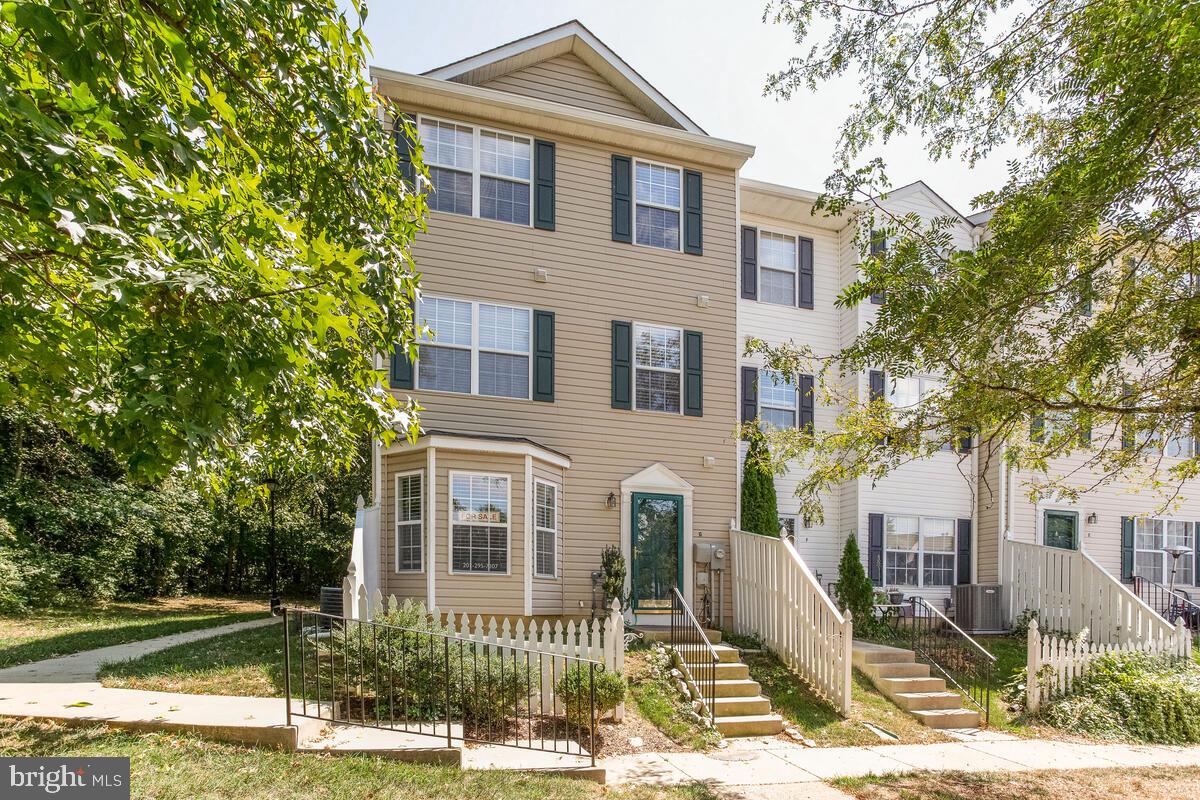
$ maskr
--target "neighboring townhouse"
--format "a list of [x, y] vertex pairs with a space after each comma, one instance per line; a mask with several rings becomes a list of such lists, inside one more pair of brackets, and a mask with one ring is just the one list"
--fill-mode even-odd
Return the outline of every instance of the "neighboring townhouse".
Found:
[[603, 602], [598, 581], [605, 547], [620, 546], [626, 559], [635, 620], [665, 626], [675, 585], [694, 606], [720, 577], [694, 567], [695, 545], [727, 547], [737, 497], [736, 396], [730, 380], [736, 369], [736, 174], [754, 148], [709, 136], [579, 23], [572, 22], [420, 75], [372, 69], [380, 91], [417, 122], [433, 187], [427, 230], [412, 246], [423, 289], [417, 316], [434, 331], [414, 363], [393, 357], [388, 365], [393, 390], [423, 404], [420, 441], [375, 448], [375, 492], [380, 511], [378, 587], [386, 594], [418, 598], [444, 611], [542, 617], [587, 616]]
[[[824, 523], [802, 519], [794, 490], [803, 468], [796, 464], [776, 481], [782, 529], [793, 536], [797, 550], [825, 586], [837, 580], [837, 567], [847, 536], [856, 535], [870, 576], [876, 584], [941, 603], [949, 600], [952, 586], [973, 580], [974, 457], [969, 448], [959, 449], [950, 442], [932, 458], [904, 465], [877, 483], [866, 477], [837, 487], [823, 498]], [[834, 354], [872, 324], [884, 297], [878, 296], [853, 308], [837, 308], [836, 297], [858, 277], [857, 266], [861, 259], [855, 234], [862, 215], [846, 214], [835, 217], [812, 213], [817, 193], [755, 181], [741, 181], [740, 286], [738, 306], [739, 342], [755, 336], [775, 346], [789, 340], [811, 346], [817, 354]], [[739, 363], [740, 418], [746, 423], [758, 418], [767, 426], [832, 428], [842, 407], [823, 401], [814, 375], [783, 376], [763, 370], [760, 358], [743, 356]], [[891, 192], [875, 216], [917, 214], [926, 221], [947, 216], [959, 220], [952, 232], [957, 249], [973, 248], [977, 228], [921, 181]], [[835, 398], [885, 397], [898, 406], [914, 405], [940, 385], [937, 375], [896, 376], [872, 370], [852, 377], [848, 385], [833, 386]], [[875, 247], [886, 247], [886, 241], [876, 239]]]

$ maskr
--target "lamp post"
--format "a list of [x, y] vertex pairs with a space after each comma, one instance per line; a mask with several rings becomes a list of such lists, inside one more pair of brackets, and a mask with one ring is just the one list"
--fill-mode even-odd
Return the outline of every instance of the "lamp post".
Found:
[[[1180, 557], [1192, 553], [1191, 549], [1180, 545], [1176, 545], [1165, 550], [1172, 556], [1173, 561], [1169, 589], [1169, 608], [1174, 609], [1176, 604], [1175, 599], [1174, 588], [1179, 561]], [[1174, 622], [1174, 614], [1172, 614], [1168, 621]]]
[[271, 476], [267, 476], [261, 483], [267, 488], [268, 494], [269, 516], [270, 523], [268, 545], [268, 580], [270, 595], [270, 606], [272, 615], [278, 614], [281, 604], [278, 587], [277, 536], [275, 506], [275, 490], [277, 486], [277, 480]]

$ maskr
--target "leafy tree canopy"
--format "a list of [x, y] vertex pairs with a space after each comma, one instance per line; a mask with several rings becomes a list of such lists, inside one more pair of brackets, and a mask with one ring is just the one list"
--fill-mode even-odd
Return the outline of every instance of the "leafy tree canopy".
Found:
[[411, 342], [411, 305], [417, 285], [407, 246], [424, 223], [425, 201], [402, 178], [385, 111], [362, 73], [368, 46], [361, 24], [366, 9], [356, 3], [352, 20], [331, 0], [21, 0], [0, 3], [0, 365], [0, 405], [21, 402], [92, 446], [112, 449], [140, 479], [159, 480], [180, 464], [209, 477], [253, 478], [315, 462], [328, 469], [349, 464], [364, 433], [414, 432], [416, 408], [396, 403], [381, 384], [374, 354]]
[[[1185, 445], [1200, 424], [1200, 306], [1196, 239], [1200, 215], [1200, 4], [1185, 0], [776, 0], [765, 14], [790, 28], [806, 51], [768, 79], [767, 91], [783, 98], [846, 73], [857, 75], [861, 96], [842, 126], [836, 165], [819, 205], [822, 213], [863, 215], [857, 229], [863, 275], [838, 298], [849, 309], [876, 293], [887, 294], [876, 323], [840, 352], [821, 354], [801, 345], [750, 344], [776, 367], [818, 373], [825, 400], [848, 403], [835, 430], [809, 438], [796, 434], [772, 447], [782, 458], [809, 457], [814, 469], [799, 489], [808, 511], [819, 514], [818, 492], [832, 483], [858, 476], [879, 476], [972, 431], [987, 449], [1004, 440], [1006, 458], [1045, 474], [1032, 490], [1071, 496], [1108, 481], [1129, 480], [1156, 487], [1168, 498], [1200, 470], [1200, 462]], [[951, 236], [952, 219], [927, 220], [888, 211], [878, 198], [889, 187], [883, 162], [869, 157], [873, 148], [900, 134], [922, 135], [932, 159], [961, 158], [968, 167], [1006, 141], [1016, 141], [1029, 156], [1010, 164], [1006, 182], [975, 201], [993, 212], [975, 252], [958, 252]], [[865, 401], [852, 376], [878, 368], [892, 375], [944, 375], [946, 387], [917, 408], [901, 411]], [[888, 238], [886, 251], [871, 256], [870, 230]]]

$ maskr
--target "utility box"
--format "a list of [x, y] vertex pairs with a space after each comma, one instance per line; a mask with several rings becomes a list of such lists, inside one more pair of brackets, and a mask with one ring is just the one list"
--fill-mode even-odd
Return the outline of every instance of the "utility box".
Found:
[[955, 623], [967, 633], [1007, 633], [1008, 627], [1004, 615], [1002, 586], [998, 584], [964, 584], [954, 586]]
[[723, 570], [727, 568], [728, 556], [728, 544], [713, 544], [711, 568], [715, 570]]
[[708, 564], [712, 563], [713, 545], [707, 542], [693, 542], [693, 559], [696, 564]]

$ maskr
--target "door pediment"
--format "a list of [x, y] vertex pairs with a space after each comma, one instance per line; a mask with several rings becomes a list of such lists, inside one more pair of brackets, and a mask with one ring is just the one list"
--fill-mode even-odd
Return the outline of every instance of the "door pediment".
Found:
[[688, 482], [660, 462], [657, 462], [622, 480], [621, 485], [622, 493], [626, 495], [633, 492], [654, 492], [670, 494], [682, 494], [690, 497], [695, 488]]

